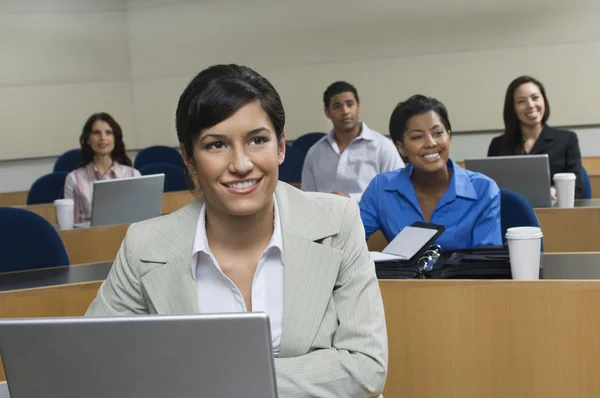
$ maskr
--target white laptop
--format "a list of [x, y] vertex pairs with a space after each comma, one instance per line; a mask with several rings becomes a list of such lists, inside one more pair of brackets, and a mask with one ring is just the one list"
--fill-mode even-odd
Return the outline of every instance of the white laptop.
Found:
[[277, 398], [277, 393], [272, 346], [268, 316], [263, 313], [234, 313], [228, 314], [166, 316], [153, 315], [124, 317], [0, 319], [0, 348], [11, 398], [59, 397], [64, 398], [154, 398], [177, 397]]
[[534, 207], [553, 207], [550, 191], [551, 183], [548, 156], [546, 153], [541, 155], [507, 156], [465, 159], [465, 168], [472, 171], [479, 172], [493, 179], [501, 189], [506, 189], [514, 191], [520, 194]]
[[91, 222], [76, 223], [75, 228], [129, 223], [133, 223], [160, 216], [162, 208], [162, 202], [165, 174], [150, 175], [115, 179], [109, 180], [95, 181], [93, 185], [92, 208]]

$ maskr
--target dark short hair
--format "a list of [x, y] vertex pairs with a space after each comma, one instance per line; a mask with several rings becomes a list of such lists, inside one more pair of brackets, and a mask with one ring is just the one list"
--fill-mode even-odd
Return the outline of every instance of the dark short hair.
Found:
[[193, 144], [202, 131], [216, 125], [229, 118], [242, 107], [252, 101], [256, 101], [266, 112], [275, 129], [277, 140], [281, 139], [285, 123], [285, 112], [279, 94], [267, 79], [248, 67], [231, 64], [212, 66], [200, 72], [187, 86], [180, 97], [176, 112], [176, 128], [179, 142], [183, 145], [189, 157], [193, 152]]
[[443, 103], [434, 98], [421, 95], [414, 95], [403, 102], [398, 103], [391, 115], [389, 126], [390, 136], [394, 142], [402, 142], [408, 121], [413, 116], [423, 114], [433, 111], [438, 115], [447, 131], [451, 132], [451, 125], [448, 116], [447, 110]]
[[515, 110], [514, 92], [522, 85], [528, 83], [533, 83], [539, 88], [540, 92], [543, 97], [545, 106], [545, 111], [542, 120], [542, 126], [545, 125], [550, 115], [550, 105], [548, 101], [544, 87], [541, 82], [530, 76], [525, 75], [515, 78], [509, 85], [506, 92], [503, 114], [505, 129], [500, 148], [500, 154], [505, 155], [511, 155], [522, 154], [523, 148], [521, 125]]
[[331, 98], [336, 95], [346, 92], [352, 92], [355, 98], [357, 103], [360, 103], [359, 97], [356, 88], [351, 84], [344, 81], [337, 81], [328, 86], [323, 95], [324, 108], [329, 108]]
[[88, 142], [89, 137], [93, 131], [93, 126], [96, 121], [105, 121], [110, 127], [114, 136], [114, 148], [111, 154], [112, 160], [124, 165], [132, 167], [131, 159], [127, 156], [121, 128], [114, 118], [110, 114], [103, 112], [93, 114], [88, 118], [83, 127], [79, 139], [81, 151], [81, 159], [76, 168], [88, 166], [87, 165], [94, 160], [94, 153]]

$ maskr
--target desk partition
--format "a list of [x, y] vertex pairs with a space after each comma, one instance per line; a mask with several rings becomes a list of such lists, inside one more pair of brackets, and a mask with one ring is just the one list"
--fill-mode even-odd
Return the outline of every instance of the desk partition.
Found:
[[544, 246], [545, 252], [551, 253], [558, 252], [581, 252], [600, 251], [600, 240], [597, 235], [600, 230], [600, 207], [596, 206], [578, 207], [565, 209], [557, 208], [536, 208], [535, 211], [539, 220], [544, 236]]
[[589, 173], [590, 182], [592, 187], [592, 197], [595, 198], [600, 198], [600, 172], [595, 172], [593, 173]]
[[69, 258], [71, 264], [81, 264], [97, 262], [112, 261], [114, 260], [128, 229], [131, 224], [119, 224], [117, 225], [104, 226], [89, 228], [84, 228], [60, 231], [59, 234], [68, 254]]
[[[600, 230], [600, 206], [585, 206], [566, 209], [556, 208], [536, 208], [535, 211], [541, 226], [544, 237], [544, 249], [546, 253], [571, 252], [593, 252], [600, 251], [600, 238], [597, 237]], [[387, 244], [385, 237], [378, 231], [370, 237], [368, 242], [369, 250], [374, 251], [380, 251], [384, 249]]]
[[[385, 308], [389, 340], [389, 370], [384, 395], [388, 397], [414, 397], [487, 398], [526, 397], [555, 398], [600, 396], [600, 339], [600, 281], [509, 281], [408, 280], [390, 281], [380, 281]], [[83, 315], [96, 294], [101, 281], [13, 291], [0, 292], [0, 317], [76, 316]]]
[[[162, 207], [162, 214], [165, 214], [173, 212], [183, 207], [192, 201], [194, 197], [190, 191], [178, 191], [176, 192], [168, 192], [163, 194]], [[22, 208], [33, 212], [41, 216], [54, 225], [57, 224], [56, 215], [54, 206], [51, 202], [50, 204], [26, 205], [13, 206], [13, 207]]]
[[392, 397], [504, 398], [509, 397], [553, 397], [600, 397], [600, 341], [598, 337], [600, 324], [600, 281], [475, 281], [410, 280], [406, 281], [380, 281], [385, 305], [389, 340], [389, 372], [384, 395]]

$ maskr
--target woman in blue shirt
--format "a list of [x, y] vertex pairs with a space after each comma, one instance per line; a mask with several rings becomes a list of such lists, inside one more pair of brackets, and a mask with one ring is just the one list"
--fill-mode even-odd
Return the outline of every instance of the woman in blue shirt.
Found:
[[397, 105], [391, 116], [389, 128], [391, 136], [402, 156], [408, 158], [410, 165], [405, 168], [377, 175], [371, 182], [364, 193], [360, 202], [360, 211], [367, 238], [377, 230], [381, 230], [389, 242], [404, 228], [416, 221], [444, 225], [446, 229], [436, 242], [445, 250], [468, 248], [485, 245], [502, 245], [500, 214], [500, 192], [495, 182], [484, 175], [463, 169], [449, 158], [451, 142], [451, 126], [445, 106], [438, 100], [420, 95], [416, 95]]

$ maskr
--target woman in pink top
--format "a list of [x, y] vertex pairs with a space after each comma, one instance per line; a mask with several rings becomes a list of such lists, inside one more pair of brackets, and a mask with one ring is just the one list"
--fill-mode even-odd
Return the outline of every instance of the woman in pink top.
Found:
[[121, 127], [109, 114], [101, 112], [91, 115], [86, 122], [80, 137], [81, 155], [81, 161], [75, 170], [68, 174], [65, 184], [64, 193], [64, 198], [70, 198], [74, 199], [75, 223], [91, 220], [91, 210], [92, 190], [94, 181], [140, 176], [139, 171], [133, 168], [131, 160], [126, 154]]

